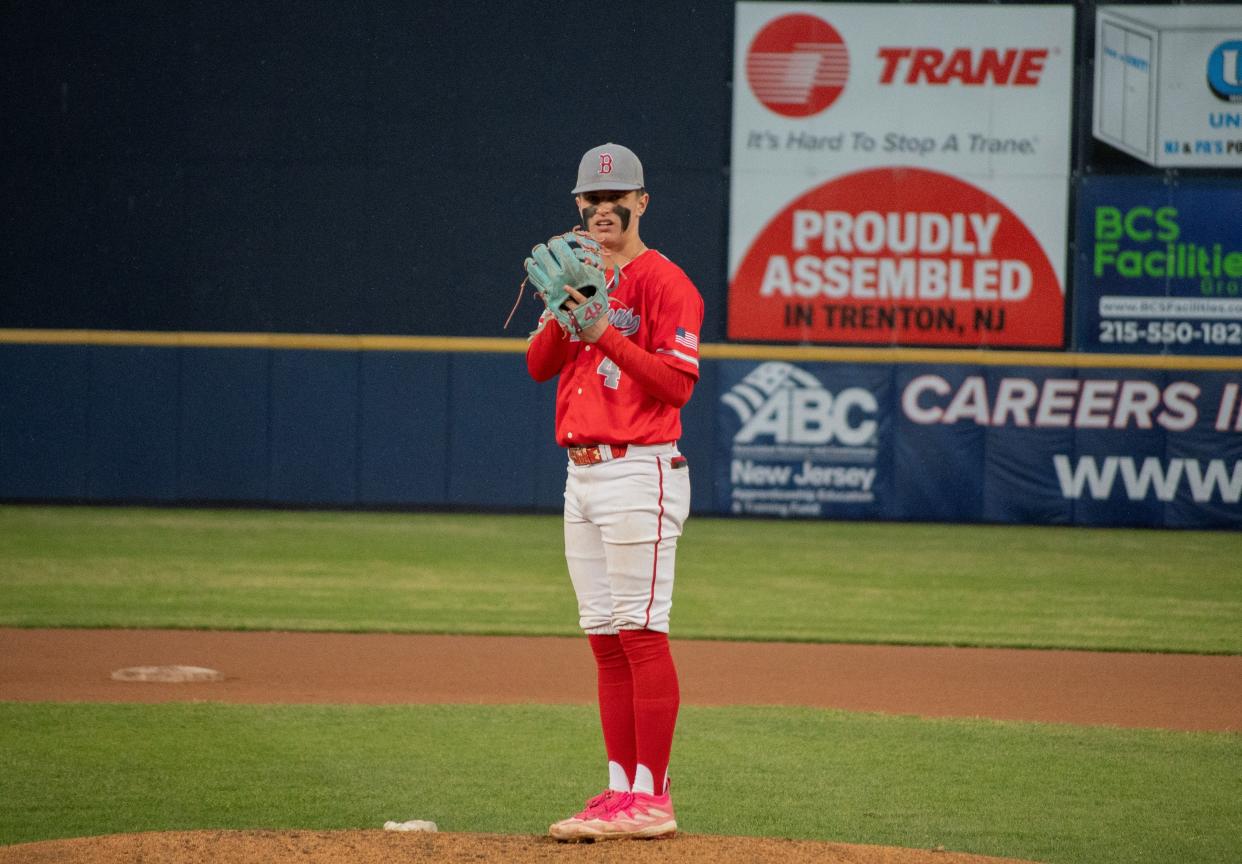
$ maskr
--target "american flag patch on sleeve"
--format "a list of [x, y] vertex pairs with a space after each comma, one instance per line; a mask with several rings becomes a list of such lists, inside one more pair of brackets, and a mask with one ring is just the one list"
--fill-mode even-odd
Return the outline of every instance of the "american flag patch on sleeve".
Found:
[[697, 352], [698, 350], [698, 335], [681, 327], [677, 327], [675, 334], [675, 342], [680, 345]]

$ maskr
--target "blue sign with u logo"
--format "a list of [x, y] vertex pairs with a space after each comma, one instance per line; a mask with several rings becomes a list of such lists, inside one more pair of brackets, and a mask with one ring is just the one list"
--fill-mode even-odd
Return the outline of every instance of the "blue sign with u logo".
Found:
[[1207, 66], [1207, 79], [1212, 92], [1220, 99], [1231, 102], [1242, 102], [1242, 40], [1230, 40], [1220, 44], [1210, 54]]

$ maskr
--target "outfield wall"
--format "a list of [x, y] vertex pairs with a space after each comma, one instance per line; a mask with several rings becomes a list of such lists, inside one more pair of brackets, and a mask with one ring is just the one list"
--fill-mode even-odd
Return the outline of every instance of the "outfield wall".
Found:
[[[1151, 358], [1146, 367], [1116, 356], [706, 345], [699, 387], [684, 414], [683, 450], [691, 457], [695, 513], [790, 517], [1172, 527], [1242, 527], [1242, 368], [1228, 358]], [[565, 457], [552, 440], [554, 386], [532, 382], [525, 372], [522, 340], [478, 340], [7, 331], [0, 351], [0, 499], [24, 501], [558, 509]]]
[[[557, 508], [562, 458], [551, 442], [552, 388], [528, 382], [518, 354], [542, 307], [527, 293], [504, 330], [531, 244], [572, 224], [572, 169], [583, 151], [609, 139], [641, 153], [652, 198], [642, 236], [686, 270], [705, 298], [703, 379], [685, 417], [697, 512], [813, 517], [1238, 527], [1242, 279], [1242, 169], [1238, 4], [929, 4], [610, 4], [610, 34], [637, 59], [619, 76], [612, 53], [574, 50], [599, 39], [597, 16], [561, 21], [554, 38], [567, 49], [532, 60], [527, 46], [549, 42], [544, 5], [512, 1], [492, 15], [386, 0], [365, 7], [75, 6], [70, 15], [18, 3], [0, 34], [13, 73], [0, 98], [11, 132], [0, 141], [0, 461], [0, 500], [235, 502], [282, 505]], [[936, 226], [966, 225], [946, 253], [981, 280], [969, 304], [933, 291], [908, 303], [914, 265], [896, 228], [883, 244], [868, 232], [879, 214], [920, 226], [920, 274], [937, 274]], [[825, 63], [851, 57], [846, 88], [809, 87], [807, 112], [781, 110], [750, 70], [783, 58], [803, 70], [805, 28], [821, 34]], [[1156, 65], [1108, 36], [1119, 28], [1195, 39]], [[596, 110], [585, 124], [550, 81], [587, 80]], [[1030, 271], [1032, 294], [997, 304], [991, 277]], [[738, 276], [752, 250], [769, 292]], [[1142, 84], [1161, 111], [1128, 113]], [[798, 275], [821, 258], [823, 285]], [[888, 303], [867, 280], [888, 272]], [[848, 263], [850, 286], [828, 277]], [[835, 227], [853, 224], [848, 250]], [[668, 118], [692, 118], [689, 135]]]

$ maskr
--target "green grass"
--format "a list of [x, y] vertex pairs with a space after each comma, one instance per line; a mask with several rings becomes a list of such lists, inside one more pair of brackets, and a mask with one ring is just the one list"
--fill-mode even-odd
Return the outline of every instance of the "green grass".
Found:
[[[1235, 862], [1242, 859], [1242, 836], [1236, 830], [1237, 802], [1242, 796], [1242, 736], [889, 717], [802, 709], [686, 708], [680, 720], [673, 771], [681, 827], [695, 833], [756, 835], [960, 850], [1062, 864], [1130, 864], [1134, 862]], [[592, 708], [509, 706], [313, 707], [200, 704], [108, 705], [0, 703], [0, 801], [0, 843], [143, 830], [213, 828], [379, 828], [386, 819], [430, 818], [446, 830], [537, 834], [592, 792], [603, 776], [584, 776], [583, 766], [603, 763]]]
[[[698, 518], [690, 521], [680, 546], [673, 632], [683, 638], [820, 641], [1242, 653], [1242, 533], [834, 522], [780, 522]], [[92, 508], [0, 507], [0, 626], [124, 626], [571, 635], [577, 632], [573, 598], [563, 562], [560, 517], [539, 515], [417, 514]]]
[[[431, 818], [445, 830], [536, 834], [595, 790], [602, 758], [594, 709], [588, 707], [107, 705], [0, 704], [0, 843], [126, 831], [204, 828], [375, 828], [387, 819]], [[951, 849], [1066, 864], [1242, 861], [1236, 802], [1242, 799], [1242, 736], [874, 716], [797, 708], [688, 708], [681, 715], [673, 766], [682, 827], [696, 833], [746, 834]], [[137, 626], [569, 635], [578, 632], [557, 517], [0, 506], [0, 626]], [[1242, 653], [1242, 535], [1233, 533], [693, 519], [681, 544], [673, 632], [681, 637], [1017, 646]]]

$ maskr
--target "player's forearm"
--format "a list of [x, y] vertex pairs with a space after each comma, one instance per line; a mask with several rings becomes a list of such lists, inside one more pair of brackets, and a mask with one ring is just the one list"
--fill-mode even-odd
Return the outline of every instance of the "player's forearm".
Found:
[[680, 408], [688, 402], [695, 382], [693, 375], [673, 367], [654, 354], [650, 354], [610, 327], [602, 335], [598, 342], [599, 348], [646, 392], [661, 402]]
[[563, 367], [569, 352], [570, 342], [563, 330], [554, 321], [543, 321], [528, 345], [526, 356], [528, 372], [534, 380], [541, 382], [549, 380], [557, 375]]

